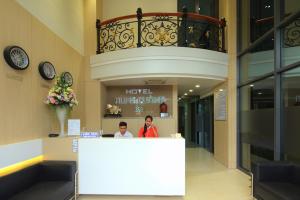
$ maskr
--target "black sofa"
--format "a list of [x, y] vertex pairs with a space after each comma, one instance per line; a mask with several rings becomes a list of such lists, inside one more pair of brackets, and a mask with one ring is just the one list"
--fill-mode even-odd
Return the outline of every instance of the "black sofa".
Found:
[[300, 165], [284, 162], [277, 162], [262, 162], [252, 163], [253, 183], [253, 195], [259, 200], [300, 200]]
[[44, 161], [44, 162], [31, 166], [11, 174], [1, 177], [0, 178], [0, 200], [68, 200], [73, 198], [75, 193], [75, 185], [76, 161]]

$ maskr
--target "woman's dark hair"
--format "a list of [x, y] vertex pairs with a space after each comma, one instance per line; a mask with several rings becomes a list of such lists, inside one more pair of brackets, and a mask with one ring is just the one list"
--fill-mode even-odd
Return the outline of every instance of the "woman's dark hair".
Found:
[[[146, 122], [144, 125], [143, 137], [145, 137], [145, 133], [147, 132], [147, 127]], [[147, 115], [145, 118], [145, 122], [149, 117], [149, 120], [150, 118], [152, 122], [153, 121], [153, 117], [151, 115]]]
[[152, 119], [150, 120], [153, 121], [153, 117], [151, 115], [147, 115], [145, 118], [145, 122], [148, 118]]

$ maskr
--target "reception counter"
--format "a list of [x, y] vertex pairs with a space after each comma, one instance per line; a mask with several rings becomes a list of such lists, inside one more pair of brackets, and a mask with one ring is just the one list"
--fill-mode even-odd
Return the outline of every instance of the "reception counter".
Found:
[[78, 159], [79, 181], [79, 194], [106, 195], [154, 195], [185, 196], [185, 140], [182, 138], [178, 139], [174, 138], [164, 138], [148, 139], [142, 138], [125, 139], [103, 138], [90, 138], [82, 139], [78, 139]]

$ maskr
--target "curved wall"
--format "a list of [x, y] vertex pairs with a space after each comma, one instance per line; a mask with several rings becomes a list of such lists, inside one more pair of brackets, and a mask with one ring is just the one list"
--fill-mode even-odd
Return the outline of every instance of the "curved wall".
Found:
[[228, 58], [227, 54], [208, 50], [182, 47], [149, 47], [145, 48], [136, 48], [109, 52], [92, 56], [90, 61], [91, 67], [91, 75], [92, 79], [97, 79], [101, 81], [145, 77], [179, 77], [202, 78], [223, 80], [227, 78], [228, 64]]

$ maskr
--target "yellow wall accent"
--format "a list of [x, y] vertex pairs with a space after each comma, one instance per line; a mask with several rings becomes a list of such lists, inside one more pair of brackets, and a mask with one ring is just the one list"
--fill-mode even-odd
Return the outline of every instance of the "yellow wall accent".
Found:
[[35, 157], [31, 159], [20, 162], [0, 169], [0, 177], [10, 174], [23, 169], [30, 166], [34, 165], [43, 161], [44, 159], [43, 155], [41, 155], [36, 157]]

